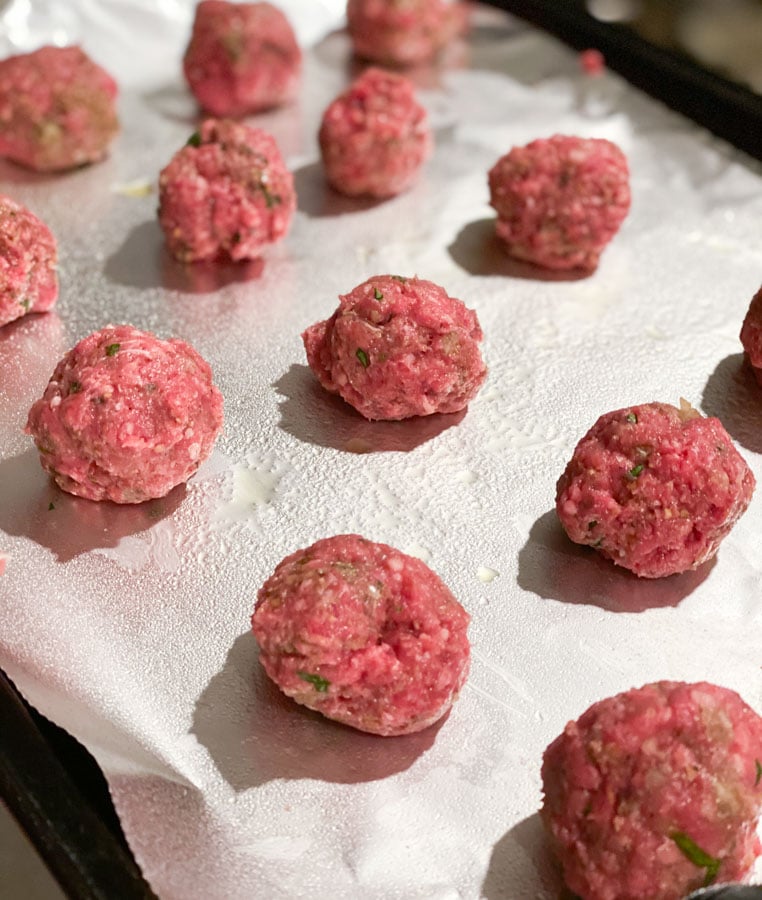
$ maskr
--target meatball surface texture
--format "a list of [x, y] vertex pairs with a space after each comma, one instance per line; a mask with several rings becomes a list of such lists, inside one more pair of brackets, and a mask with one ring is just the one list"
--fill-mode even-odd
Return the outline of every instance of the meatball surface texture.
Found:
[[366, 418], [372, 420], [395, 420], [437, 413], [453, 413], [464, 409], [477, 393], [486, 376], [486, 368], [479, 349], [482, 332], [475, 312], [434, 283], [416, 278], [382, 275], [370, 279], [340, 298], [340, 305], [331, 317], [308, 328], [302, 335], [309, 365], [325, 389], [339, 395]]
[[740, 336], [741, 342], [748, 360], [754, 372], [757, 381], [762, 385], [762, 287], [753, 298], [744, 320]]
[[292, 99], [297, 92], [301, 73], [302, 55], [291, 25], [281, 10], [267, 2], [249, 3], [234, 3], [223, 0], [203, 0], [196, 8], [192, 35], [183, 60], [184, 73], [190, 89], [203, 109], [214, 116], [240, 117], [280, 105]]
[[324, 114], [319, 133], [319, 141], [326, 178], [336, 190], [350, 196], [365, 195], [380, 198], [396, 195], [410, 187], [417, 177], [419, 170], [431, 153], [433, 144], [425, 109], [416, 101], [412, 83], [403, 76], [372, 68], [362, 74], [349, 88], [329, 105]]
[[259, 257], [266, 246], [279, 240], [287, 233], [296, 204], [292, 175], [285, 166], [275, 140], [262, 130], [228, 120], [206, 120], [161, 172], [159, 180], [159, 218], [170, 252], [178, 259], [185, 262], [229, 258], [235, 261]]
[[609, 559], [643, 577], [656, 578], [694, 569], [715, 555], [721, 542], [750, 503], [755, 484], [754, 476], [718, 419], [705, 418], [683, 401], [682, 408], [656, 402], [605, 413], [580, 441], [557, 485], [556, 507], [559, 518], [571, 541], [591, 546]]
[[213, 384], [211, 368], [193, 348], [179, 339], [161, 340], [153, 334], [125, 325], [109, 326], [84, 338], [60, 360], [44, 393], [30, 410], [25, 432], [33, 436], [43, 467], [63, 490], [91, 500], [109, 500], [119, 503], [135, 503], [163, 496], [192, 475], [211, 452], [222, 425], [222, 396]]
[[449, 2], [449, 0], [405, 0], [399, 3], [386, 0], [348, 0], [347, 8], [348, 28], [355, 53], [359, 56], [383, 64], [401, 66], [410, 66], [429, 61], [451, 40], [466, 28], [467, 21], [467, 7], [462, 3]]
[[557, 135], [547, 139], [538, 139], [525, 146], [514, 148], [496, 162], [488, 175], [491, 203], [498, 213], [496, 231], [511, 256], [553, 270], [577, 269], [592, 270], [597, 266], [601, 252], [617, 232], [630, 207], [629, 173], [626, 158], [618, 146], [606, 140]]
[[467, 631], [469, 616], [437, 575], [422, 562], [384, 544], [371, 542], [357, 535], [341, 535], [322, 540], [283, 559], [261, 589], [251, 623], [260, 649], [260, 660], [269, 677], [292, 699], [332, 719], [364, 731], [386, 736], [419, 732], [441, 718], [450, 708], [467, 677], [470, 655]]
[[680, 900], [693, 890], [712, 883], [740, 880], [749, 870], [760, 850], [756, 829], [762, 798], [759, 770], [762, 747], [762, 718], [732, 690], [705, 683], [690, 684], [665, 681], [634, 689], [594, 704], [545, 750], [542, 768], [544, 796], [541, 818], [562, 865], [567, 886], [584, 900]]
[[119, 128], [115, 105], [117, 86], [111, 76], [76, 46], [64, 47], [47, 46], [31, 53], [17, 55], [0, 61], [0, 155], [28, 168], [39, 171], [62, 171], [100, 160], [106, 156], [108, 148]]
[[58, 295], [57, 264], [57, 247], [55, 239], [46, 225], [22, 205], [7, 197], [0, 196], [0, 327], [30, 312], [45, 312], [55, 304]]

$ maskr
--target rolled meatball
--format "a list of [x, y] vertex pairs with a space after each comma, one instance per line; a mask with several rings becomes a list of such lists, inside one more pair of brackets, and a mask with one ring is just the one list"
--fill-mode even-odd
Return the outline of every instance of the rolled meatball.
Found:
[[466, 27], [467, 9], [464, 4], [450, 0], [407, 0], [391, 3], [386, 0], [349, 0], [347, 7], [348, 28], [354, 51], [357, 55], [375, 62], [400, 66], [410, 66], [431, 60], [451, 40]]
[[584, 900], [682, 900], [691, 890], [713, 883], [739, 880], [748, 872], [760, 849], [756, 826], [762, 800], [760, 772], [762, 749], [762, 719], [733, 691], [707, 683], [689, 684], [665, 681], [634, 689], [594, 704], [545, 750], [542, 768], [544, 796], [541, 818], [562, 865], [567, 886]]
[[419, 170], [431, 154], [433, 143], [425, 109], [416, 101], [412, 83], [403, 76], [372, 68], [367, 70], [342, 94], [333, 101], [325, 111], [319, 133], [320, 148], [327, 180], [336, 190], [349, 196], [366, 195], [378, 198], [394, 196], [409, 188], [417, 178]]
[[158, 216], [170, 251], [179, 261], [188, 262], [228, 257], [235, 261], [259, 257], [266, 246], [279, 240], [287, 233], [296, 204], [292, 175], [285, 166], [275, 140], [264, 131], [228, 120], [207, 120], [161, 172], [159, 182], [160, 198]]
[[629, 172], [625, 156], [616, 145], [606, 140], [557, 135], [547, 139], [538, 139], [525, 146], [514, 148], [500, 159], [489, 172], [490, 203], [498, 213], [496, 229], [511, 256], [553, 270], [576, 269], [593, 270], [598, 264], [600, 254], [618, 230], [630, 207]]
[[222, 396], [212, 382], [211, 368], [191, 346], [178, 339], [162, 340], [148, 332], [124, 325], [107, 327], [83, 339], [60, 360], [43, 395], [30, 409], [26, 430], [35, 440], [43, 467], [63, 490], [87, 499], [131, 503], [164, 496], [175, 486], [186, 481], [209, 455], [222, 425]]
[[46, 225], [23, 206], [7, 197], [0, 196], [0, 327], [30, 312], [45, 312], [55, 304], [58, 295], [57, 264], [57, 248], [55, 239]]
[[744, 320], [740, 337], [746, 356], [752, 368], [758, 383], [762, 384], [762, 287], [753, 298]]
[[450, 708], [467, 677], [470, 651], [467, 635], [469, 616], [440, 579], [422, 562], [384, 544], [372, 542], [356, 535], [341, 535], [320, 541], [285, 558], [260, 590], [252, 621], [253, 631], [260, 648], [260, 660], [268, 675], [287, 696], [327, 717], [364, 731], [386, 736], [417, 732], [438, 721]]
[[203, 0], [196, 8], [192, 34], [183, 62], [185, 76], [191, 90], [202, 108], [214, 116], [240, 117], [279, 105], [293, 98], [299, 85], [302, 57], [292, 28], [283, 12], [268, 2], [234, 3], [223, 0]]
[[658, 402], [623, 409], [602, 415], [578, 444], [557, 486], [556, 507], [561, 523], [572, 541], [593, 547], [609, 559], [643, 577], [656, 578], [694, 569], [715, 555], [721, 542], [748, 506], [755, 486], [754, 476], [718, 419], [703, 417], [683, 400], [680, 409]]
[[105, 158], [109, 146], [119, 129], [115, 106], [117, 84], [104, 69], [97, 65], [78, 47], [46, 46], [34, 52], [10, 57], [0, 62], [0, 155], [31, 169], [41, 171], [63, 171]]
[[302, 335], [309, 365], [325, 389], [338, 394], [366, 418], [372, 420], [395, 420], [438, 413], [453, 413], [464, 409], [477, 393], [486, 376], [486, 368], [479, 350], [482, 332], [475, 312], [434, 283], [416, 278], [382, 275], [370, 279], [340, 298], [340, 305], [331, 317], [308, 328]]

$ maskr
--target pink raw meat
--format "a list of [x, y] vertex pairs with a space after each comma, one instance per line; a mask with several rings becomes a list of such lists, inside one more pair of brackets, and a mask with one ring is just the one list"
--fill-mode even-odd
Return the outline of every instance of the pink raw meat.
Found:
[[431, 153], [433, 144], [425, 110], [416, 100], [412, 83], [402, 76], [372, 68], [364, 73], [342, 94], [331, 103], [324, 113], [319, 134], [321, 153], [327, 180], [337, 190], [350, 196], [365, 195], [382, 198], [398, 194], [410, 187], [417, 177], [419, 169]]
[[57, 264], [57, 249], [55, 239], [46, 225], [20, 204], [7, 197], [0, 196], [0, 327], [30, 312], [45, 312], [55, 304], [58, 295]]
[[160, 199], [158, 216], [171, 253], [181, 261], [187, 262], [228, 257], [233, 260], [256, 259], [268, 244], [278, 241], [287, 233], [296, 204], [292, 175], [286, 168], [274, 139], [262, 130], [228, 120], [207, 120], [161, 172], [159, 181]]
[[152, 334], [124, 325], [107, 327], [84, 338], [60, 360], [43, 395], [30, 409], [26, 431], [34, 437], [43, 467], [63, 490], [91, 500], [111, 500], [117, 503], [135, 503], [166, 495], [173, 487], [187, 480], [210, 454], [222, 424], [222, 396], [212, 382], [211, 368], [192, 347], [179, 339], [162, 340]]
[[184, 73], [192, 92], [203, 109], [215, 116], [240, 117], [279, 105], [293, 98], [298, 88], [302, 58], [294, 33], [285, 15], [269, 2], [233, 3], [222, 0], [203, 0], [196, 8], [192, 36], [184, 57]]
[[550, 269], [595, 269], [601, 252], [617, 232], [630, 207], [629, 173], [625, 156], [617, 146], [606, 140], [557, 135], [548, 139], [538, 139], [523, 147], [516, 147], [500, 159], [489, 172], [490, 203], [498, 213], [497, 234], [505, 243], [510, 255]]
[[564, 528], [574, 542], [590, 545], [611, 560], [643, 577], [655, 578], [694, 569], [715, 555], [720, 543], [747, 508], [755, 486], [755, 478], [718, 419], [705, 418], [683, 401], [682, 409], [656, 402], [605, 413], [580, 441], [557, 486], [556, 510]]
[[0, 61], [0, 155], [29, 168], [41, 171], [59, 171], [73, 168], [102, 159], [119, 128], [115, 107], [117, 87], [112, 77], [76, 46], [64, 47], [47, 46], [31, 53], [18, 55]]
[[417, 278], [383, 275], [368, 280], [340, 298], [340, 306], [330, 319], [311, 326], [302, 335], [309, 365], [327, 390], [338, 394], [369, 420], [394, 420], [435, 413], [452, 413], [464, 409], [477, 393], [486, 376], [486, 369], [478, 346], [483, 336], [475, 313], [434, 283]]
[[429, 61], [451, 40], [465, 28], [467, 21], [467, 5], [449, 0], [403, 0], [397, 3], [386, 0], [348, 0], [347, 8], [348, 28], [356, 55], [383, 64], [408, 66]]
[[689, 684], [665, 681], [634, 689], [594, 704], [546, 749], [542, 769], [544, 800], [541, 817], [562, 865], [567, 886], [584, 900], [680, 900], [693, 890], [710, 883], [740, 880], [749, 870], [760, 850], [756, 827], [762, 801], [762, 719], [733, 691], [707, 683]]
[[450, 709], [468, 674], [470, 651], [467, 633], [469, 616], [440, 579], [422, 562], [384, 544], [372, 542], [356, 535], [341, 535], [320, 541], [283, 559], [261, 589], [251, 623], [260, 649], [260, 660], [268, 675], [289, 697], [327, 717], [368, 732], [386, 736], [417, 732], [436, 722]]

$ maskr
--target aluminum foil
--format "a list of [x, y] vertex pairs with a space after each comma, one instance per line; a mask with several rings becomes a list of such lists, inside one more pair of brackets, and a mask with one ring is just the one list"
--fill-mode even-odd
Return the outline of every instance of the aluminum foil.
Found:
[[[737, 331], [762, 274], [762, 179], [757, 166], [611, 75], [585, 77], [573, 52], [502, 14], [478, 9], [472, 33], [440, 67], [413, 73], [436, 130], [436, 153], [413, 191], [381, 204], [342, 200], [323, 183], [315, 138], [322, 110], [355, 71], [345, 34], [330, 33], [309, 50], [299, 103], [251, 120], [275, 135], [295, 175], [300, 205], [290, 235], [256, 264], [182, 267], [167, 256], [155, 217], [157, 172], [196, 127], [196, 110], [177, 73], [180, 47], [164, 80], [144, 88], [138, 76], [119, 101], [123, 130], [107, 162], [53, 178], [0, 163], [0, 189], [41, 214], [59, 238], [62, 294], [56, 312], [27, 318], [0, 330], [0, 549], [9, 557], [0, 585], [0, 663], [32, 703], [89, 747], [105, 773], [128, 840], [150, 884], [162, 898], [521, 898], [557, 899], [563, 887], [538, 823], [541, 754], [566, 723], [599, 698], [657, 679], [707, 680], [733, 688], [762, 713], [761, 502], [754, 501], [709, 566], [661, 581], [641, 581], [565, 540], [552, 511], [556, 480], [581, 435], [603, 411], [655, 399], [676, 403], [681, 396], [722, 420], [761, 480], [762, 395], [743, 366]], [[323, 536], [354, 531], [420, 556], [442, 577], [472, 615], [473, 672], [448, 719], [419, 735], [384, 740], [336, 725], [285, 700], [263, 677], [248, 624], [258, 588], [283, 556]], [[226, 426], [214, 455], [190, 482], [163, 500], [125, 509], [65, 496], [46, 479], [22, 424], [61, 355], [75, 341], [109, 322], [124, 322], [190, 341], [210, 362], [225, 398]], [[320, 389], [307, 368], [299, 333], [334, 310], [339, 295], [375, 273], [429, 277], [479, 312], [490, 376], [465, 415], [370, 424]], [[624, 148], [632, 170], [633, 210], [592, 276], [545, 275], [509, 260], [495, 243], [486, 171], [512, 145], [558, 132], [610, 138]]]

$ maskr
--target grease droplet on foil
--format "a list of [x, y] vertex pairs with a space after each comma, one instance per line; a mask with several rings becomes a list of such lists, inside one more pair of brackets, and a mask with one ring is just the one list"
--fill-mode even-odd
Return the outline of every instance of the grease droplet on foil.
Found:
[[421, 545], [415, 544], [409, 546], [406, 551], [409, 555], [419, 559], [424, 562], [428, 562], [431, 558], [431, 552], [426, 548]]
[[247, 521], [253, 512], [268, 505], [275, 495], [287, 467], [269, 457], [261, 458], [255, 455], [249, 455], [244, 462], [234, 465], [226, 480], [226, 497], [216, 511], [214, 517], [217, 522], [234, 523]]
[[480, 567], [477, 571], [477, 577], [482, 583], [489, 584], [499, 576], [500, 572], [488, 567]]
[[353, 438], [346, 443], [345, 448], [348, 452], [359, 454], [365, 454], [371, 452], [373, 449], [372, 445], [366, 440], [361, 438]]

